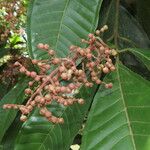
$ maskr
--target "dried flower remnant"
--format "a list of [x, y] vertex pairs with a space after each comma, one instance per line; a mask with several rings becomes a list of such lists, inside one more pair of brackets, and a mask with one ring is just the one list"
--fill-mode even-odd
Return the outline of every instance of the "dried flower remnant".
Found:
[[[19, 71], [32, 79], [29, 83], [29, 88], [25, 89], [25, 93], [29, 98], [25, 105], [10, 104], [6, 104], [2, 107], [8, 109], [12, 108], [13, 109], [18, 109], [21, 111], [22, 115], [20, 119], [22, 121], [26, 121], [31, 111], [37, 106], [40, 110], [40, 114], [46, 118], [49, 121], [53, 123], [63, 123], [65, 119], [58, 117], [54, 116], [46, 107], [51, 104], [53, 100], [62, 105], [67, 106], [73, 105], [75, 103], [84, 104], [84, 100], [81, 98], [76, 98], [68, 95], [74, 94], [72, 93], [83, 85], [87, 87], [91, 87], [95, 84], [103, 84], [107, 88], [112, 88], [113, 84], [111, 83], [106, 83], [100, 80], [101, 75], [102, 73], [106, 74], [110, 72], [115, 70], [115, 67], [112, 62], [111, 57], [115, 51], [115, 50], [108, 47], [97, 35], [98, 35], [108, 29], [106, 25], [101, 29], [96, 31], [95, 35], [91, 33], [88, 36], [88, 40], [82, 39], [82, 42], [87, 44], [87, 48], [82, 48], [78, 46], [73, 46], [75, 45], [70, 46], [71, 56], [64, 58], [56, 58], [55, 51], [51, 49], [49, 45], [41, 43], [37, 45], [38, 48], [45, 51], [50, 55], [50, 59], [46, 60], [32, 60], [32, 63], [38, 67], [40, 71], [38, 72], [33, 71], [29, 71], [28, 69], [18, 62], [13, 65], [19, 67]], [[76, 68], [78, 60], [82, 60], [82, 69]], [[54, 68], [50, 74], [47, 73], [50, 68]], [[61, 81], [67, 81], [65, 85]], [[90, 79], [89, 77], [90, 74]]]

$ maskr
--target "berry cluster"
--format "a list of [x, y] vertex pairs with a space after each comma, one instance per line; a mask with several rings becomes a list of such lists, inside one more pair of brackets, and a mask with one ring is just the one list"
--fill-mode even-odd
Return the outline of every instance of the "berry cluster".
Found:
[[0, 8], [1, 12], [0, 19], [0, 41], [1, 41], [0, 43], [7, 40], [7, 39], [13, 31], [13, 33], [18, 33], [19, 31], [20, 26], [24, 23], [23, 19], [21, 18], [25, 17], [26, 11], [25, 2], [22, 0], [6, 0], [1, 2], [0, 3]]
[[[65, 58], [59, 58], [55, 56], [55, 51], [50, 48], [48, 44], [39, 43], [36, 48], [46, 51], [51, 59], [45, 60], [32, 60], [32, 63], [38, 67], [38, 73], [34, 71], [29, 71], [28, 69], [18, 62], [15, 63], [15, 66], [19, 67], [19, 71], [32, 79], [29, 83], [29, 87], [25, 90], [25, 94], [29, 96], [29, 98], [26, 105], [9, 104], [5, 104], [2, 108], [9, 108], [18, 109], [21, 111], [22, 115], [20, 119], [22, 121], [26, 121], [29, 114], [36, 106], [40, 109], [40, 114], [44, 116], [48, 120], [53, 123], [62, 123], [64, 122], [63, 118], [60, 118], [53, 115], [45, 106], [50, 105], [54, 100], [61, 105], [68, 106], [72, 105], [75, 103], [84, 104], [84, 100], [81, 98], [78, 99], [72, 96], [77, 89], [83, 85], [87, 87], [92, 87], [94, 83], [99, 84], [104, 84], [106, 88], [112, 88], [112, 83], [106, 83], [100, 80], [101, 75], [102, 73], [106, 74], [110, 72], [115, 70], [115, 67], [112, 62], [111, 56], [116, 55], [116, 51], [108, 47], [97, 35], [109, 28], [105, 25], [101, 30], [97, 30], [95, 34], [88, 34], [88, 40], [82, 39], [82, 42], [87, 44], [87, 48], [82, 48], [78, 46], [73, 46], [75, 45], [70, 46], [70, 54]], [[82, 64], [80, 68], [77, 68], [77, 62], [82, 61]], [[50, 75], [47, 71], [51, 70]]]

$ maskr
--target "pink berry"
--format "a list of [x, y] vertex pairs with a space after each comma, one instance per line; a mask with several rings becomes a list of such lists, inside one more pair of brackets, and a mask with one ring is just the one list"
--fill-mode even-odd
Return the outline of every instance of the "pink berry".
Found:
[[23, 115], [20, 117], [20, 121], [25, 122], [27, 120], [27, 116]]
[[25, 73], [26, 69], [23, 67], [21, 67], [19, 71], [22, 73]]
[[31, 94], [32, 93], [31, 89], [27, 88], [29, 89], [25, 89], [25, 94]]
[[103, 70], [103, 72], [107, 74], [108, 72], [109, 74], [109, 69], [106, 67], [104, 67]]
[[85, 56], [89, 59], [93, 58], [92, 57], [92, 54], [90, 53], [89, 53]]
[[42, 43], [40, 43], [36, 46], [40, 49], [43, 49], [44, 48], [44, 44]]
[[21, 64], [19, 62], [15, 62], [14, 65], [15, 66], [19, 66]]
[[30, 75], [33, 79], [34, 78], [37, 76], [37, 73], [33, 71], [32, 71]]

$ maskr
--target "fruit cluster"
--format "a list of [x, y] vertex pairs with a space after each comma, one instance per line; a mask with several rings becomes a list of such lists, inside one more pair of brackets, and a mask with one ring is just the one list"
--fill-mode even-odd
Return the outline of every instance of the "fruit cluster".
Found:
[[19, 29], [23, 22], [24, 22], [23, 19], [24, 15], [25, 17], [26, 11], [25, 2], [22, 0], [6, 0], [1, 2], [0, 3], [0, 8], [1, 12], [0, 19], [0, 41], [1, 41], [0, 43], [7, 40], [7, 39], [10, 35], [12, 33], [18, 33], [20, 32]]
[[[29, 96], [28, 102], [24, 105], [10, 104], [6, 104], [2, 107], [6, 109], [9, 108], [18, 109], [21, 111], [22, 115], [20, 119], [22, 121], [26, 121], [27, 117], [34, 108], [38, 107], [40, 111], [40, 114], [44, 116], [48, 120], [53, 123], [62, 123], [64, 122], [63, 118], [58, 117], [54, 116], [47, 108], [47, 105], [50, 105], [54, 100], [61, 105], [68, 106], [72, 105], [75, 103], [84, 104], [84, 100], [81, 98], [78, 99], [72, 96], [78, 88], [80, 88], [82, 85], [88, 87], [92, 87], [94, 83], [97, 84], [103, 84], [107, 88], [112, 88], [112, 83], [106, 83], [100, 80], [101, 74], [106, 74], [110, 72], [115, 70], [115, 67], [112, 62], [111, 56], [116, 55], [116, 51], [110, 48], [97, 36], [109, 28], [105, 25], [101, 30], [97, 30], [94, 35], [93, 33], [88, 34], [88, 40], [82, 39], [82, 42], [87, 44], [86, 48], [82, 48], [78, 46], [73, 46], [75, 45], [70, 46], [70, 55], [65, 58], [60, 58], [56, 57], [55, 51], [50, 48], [48, 44], [39, 43], [36, 48], [46, 51], [48, 54], [50, 59], [44, 60], [32, 60], [32, 63], [38, 68], [37, 72], [33, 71], [29, 71], [28, 69], [18, 62], [13, 65], [19, 67], [19, 71], [32, 79], [29, 83], [29, 87], [25, 90], [25, 94]], [[82, 64], [80, 68], [77, 67], [77, 64], [80, 60], [81, 64]], [[50, 74], [48, 73], [50, 70]]]

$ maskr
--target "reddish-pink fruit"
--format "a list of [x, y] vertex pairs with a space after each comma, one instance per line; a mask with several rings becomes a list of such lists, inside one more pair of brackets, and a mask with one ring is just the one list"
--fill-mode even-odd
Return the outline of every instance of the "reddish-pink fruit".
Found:
[[34, 60], [36, 59], [32, 60], [33, 65], [34, 64], [37, 64], [38, 62], [38, 60]]
[[92, 54], [90, 53], [89, 53], [85, 56], [89, 59], [93, 58], [92, 57]]
[[61, 73], [65, 71], [67, 69], [63, 66], [61, 66], [60, 65], [59, 70]]
[[45, 97], [46, 100], [50, 100], [51, 99], [51, 95], [50, 94], [46, 94]]
[[52, 113], [48, 111], [46, 111], [45, 116], [47, 118], [51, 117], [52, 115]]
[[111, 71], [115, 71], [113, 70], [117, 69], [113, 66], [111, 66], [110, 69]]
[[95, 34], [98, 35], [100, 34], [100, 30], [96, 30]]
[[31, 101], [30, 103], [34, 108], [35, 104], [35, 101]]
[[97, 73], [93, 71], [91, 73], [92, 78], [93, 77], [97, 76]]
[[41, 116], [42, 115], [45, 115], [46, 111], [46, 109], [42, 108], [40, 111]]
[[34, 78], [37, 76], [37, 73], [33, 71], [30, 73], [30, 75], [33, 79]]
[[90, 62], [89, 65], [89, 67], [93, 68], [96, 64], [94, 63], [96, 62]]
[[71, 90], [75, 89], [77, 87], [72, 83], [71, 82], [68, 86]]
[[89, 33], [88, 36], [90, 39], [94, 37], [95, 36], [91, 33]]
[[78, 103], [80, 104], [84, 104], [84, 100], [82, 99], [78, 99]]
[[25, 94], [31, 94], [32, 92], [32, 90], [28, 88], [26, 89], [25, 90]]
[[50, 65], [48, 64], [46, 65], [45, 66], [46, 70], [49, 70], [50, 69]]
[[45, 103], [45, 99], [43, 98], [40, 99], [40, 104], [44, 104]]
[[43, 43], [39, 43], [37, 46], [37, 48], [42, 49], [44, 48], [44, 44]]
[[106, 49], [105, 52], [106, 55], [108, 55], [112, 52], [108, 49]]
[[25, 122], [27, 120], [27, 116], [23, 115], [21, 115], [20, 120], [20, 121]]
[[104, 67], [103, 70], [103, 72], [107, 74], [108, 72], [109, 74], [109, 69], [106, 67]]
[[21, 67], [19, 71], [22, 73], [25, 73], [26, 69], [23, 67]]
[[75, 50], [76, 46], [72, 45], [71, 45], [69, 49], [72, 51], [73, 50]]
[[54, 58], [52, 61], [53, 64], [58, 64], [62, 61], [58, 58]]
[[26, 71], [26, 75], [29, 76], [32, 74], [28, 71]]
[[98, 79], [99, 80], [94, 81], [97, 83], [95, 84], [101, 84], [102, 81]]
[[21, 64], [19, 62], [15, 62], [14, 65], [15, 66], [19, 66]]
[[29, 86], [33, 86], [34, 82], [30, 81], [28, 84]]
[[40, 81], [41, 78], [38, 76], [37, 76], [33, 79], [36, 81]]
[[63, 73], [62, 72], [61, 77], [63, 80], [67, 80], [68, 78], [68, 77], [67, 73]]
[[26, 108], [30, 111], [34, 110], [33, 109], [32, 105], [30, 105]]
[[53, 50], [49, 50], [48, 53], [50, 55], [54, 55], [55, 53], [55, 51]]
[[66, 87], [64, 86], [61, 87], [61, 91], [62, 93], [66, 92]]
[[113, 84], [111, 83], [107, 83], [109, 84], [105, 84], [105, 88], [112, 88], [113, 86]]
[[61, 91], [61, 89], [58, 85], [56, 88], [56, 92], [60, 93], [59, 92]]
[[48, 44], [44, 44], [43, 48], [46, 50], [50, 49], [49, 48], [49, 45]]
[[59, 118], [58, 121], [58, 123], [63, 124], [64, 123], [64, 119], [63, 118]]

